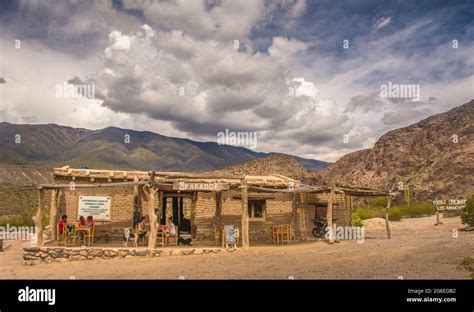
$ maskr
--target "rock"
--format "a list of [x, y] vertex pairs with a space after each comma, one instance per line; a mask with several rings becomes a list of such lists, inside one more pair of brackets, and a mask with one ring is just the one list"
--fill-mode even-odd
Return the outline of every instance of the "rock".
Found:
[[36, 253], [36, 252], [40, 251], [40, 248], [36, 247], [27, 247], [22, 249], [24, 250], [24, 251]]
[[81, 250], [79, 253], [80, 256], [87, 257], [88, 256], [88, 252], [85, 250]]
[[81, 256], [69, 256], [68, 260], [69, 259], [71, 261], [79, 261], [81, 260]]
[[23, 258], [25, 260], [37, 260], [38, 258], [34, 256], [30, 255], [24, 255]]
[[195, 250], [194, 250], [193, 254], [196, 255], [201, 255], [205, 252], [201, 249], [197, 249]]
[[91, 250], [90, 253], [91, 256], [96, 257], [102, 257], [104, 253], [102, 250]]
[[183, 250], [182, 249], [181, 254], [186, 256], [188, 255], [190, 255], [195, 251], [192, 249], [188, 249], [190, 250]]
[[136, 250], [135, 252], [135, 256], [147, 256], [147, 251], [145, 250]]
[[170, 252], [170, 256], [179, 256], [181, 255], [181, 251], [179, 250], [171, 250]]
[[63, 253], [59, 252], [54, 252], [48, 255], [52, 256], [51, 257], [56, 259], [57, 258], [64, 258], [65, 255]]
[[[367, 219], [362, 221], [362, 223], [366, 230], [367, 229], [386, 229], [386, 226], [385, 219], [381, 218], [370, 218], [372, 219]], [[396, 228], [396, 226], [394, 226], [392, 222], [389, 222], [391, 228]]]

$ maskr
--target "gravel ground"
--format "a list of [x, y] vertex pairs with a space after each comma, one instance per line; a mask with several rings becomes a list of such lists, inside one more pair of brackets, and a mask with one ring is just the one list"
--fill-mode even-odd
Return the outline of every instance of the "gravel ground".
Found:
[[254, 246], [248, 251], [223, 252], [216, 254], [150, 258], [132, 258], [44, 264], [29, 266], [23, 264], [21, 247], [28, 244], [17, 242], [6, 242], [12, 246], [0, 255], [0, 279], [176, 279], [180, 277], [187, 279], [286, 279], [290, 277], [299, 279], [469, 279], [471, 274], [459, 266], [463, 258], [469, 256], [474, 257], [474, 232], [459, 231], [457, 238], [453, 237], [453, 230], [464, 228], [459, 218], [444, 218], [442, 225], [434, 226], [435, 216], [423, 218], [405, 219], [400, 222], [394, 222], [391, 240], [387, 239], [384, 229], [373, 229], [365, 231], [365, 242], [345, 241], [331, 245], [321, 241], [295, 243], [288, 246]]

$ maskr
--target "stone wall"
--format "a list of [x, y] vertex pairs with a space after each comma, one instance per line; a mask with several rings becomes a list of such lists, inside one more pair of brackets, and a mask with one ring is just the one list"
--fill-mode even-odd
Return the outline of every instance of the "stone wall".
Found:
[[153, 257], [176, 256], [202, 255], [205, 254], [216, 254], [226, 249], [216, 248], [211, 248], [161, 249], [129, 248], [109, 248], [87, 247], [31, 247], [23, 249], [23, 258], [26, 265], [33, 265], [41, 263], [63, 262], [76, 261], [85, 261], [97, 259], [115, 259], [135, 257]]

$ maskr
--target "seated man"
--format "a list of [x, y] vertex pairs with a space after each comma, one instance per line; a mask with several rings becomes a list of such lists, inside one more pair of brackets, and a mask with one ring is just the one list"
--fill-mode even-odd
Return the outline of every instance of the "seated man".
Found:
[[136, 229], [136, 239], [143, 239], [148, 237], [148, 231], [146, 230], [145, 223], [145, 217], [141, 217], [140, 221], [137, 226]]

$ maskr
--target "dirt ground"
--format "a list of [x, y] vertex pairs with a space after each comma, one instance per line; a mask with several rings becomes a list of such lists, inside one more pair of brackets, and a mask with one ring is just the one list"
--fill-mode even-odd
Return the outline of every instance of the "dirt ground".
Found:
[[0, 254], [0, 279], [7, 279], [207, 279], [398, 279], [469, 279], [471, 274], [459, 266], [466, 256], [474, 257], [474, 232], [459, 231], [457, 239], [452, 230], [464, 228], [459, 218], [442, 218], [443, 224], [434, 227], [435, 217], [405, 219], [400, 222], [395, 222], [391, 240], [387, 239], [385, 229], [373, 229], [365, 231], [365, 242], [345, 241], [331, 245], [321, 241], [301, 242], [286, 246], [252, 246], [250, 250], [246, 251], [240, 249], [234, 252], [223, 252], [216, 254], [146, 258], [133, 257], [124, 259], [83, 261], [24, 266], [21, 247], [28, 244], [9, 241], [10, 248]]

